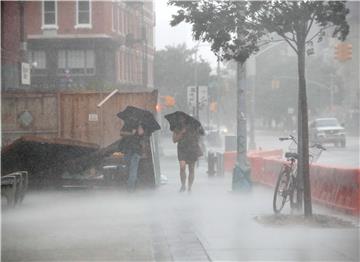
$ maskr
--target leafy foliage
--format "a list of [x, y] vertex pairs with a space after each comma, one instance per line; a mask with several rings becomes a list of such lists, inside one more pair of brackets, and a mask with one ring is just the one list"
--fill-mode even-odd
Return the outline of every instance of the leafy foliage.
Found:
[[304, 197], [304, 210], [306, 216], [312, 216], [309, 170], [309, 159], [308, 114], [305, 73], [305, 56], [306, 44], [312, 44], [312, 40], [316, 38], [320, 41], [329, 27], [333, 28], [332, 36], [344, 41], [349, 32], [349, 26], [346, 20], [346, 15], [350, 12], [345, 6], [345, 1], [312, 1], [308, 0], [296, 1], [236, 1], [202, 0], [190, 2], [176, 1], [170, 0], [169, 4], [174, 5], [180, 8], [171, 21], [172, 27], [184, 21], [192, 25], [194, 39], [209, 42], [213, 51], [223, 59], [233, 59], [242, 64], [246, 61], [250, 55], [257, 52], [262, 44], [272, 40], [272, 36], [276, 35], [287, 42], [297, 54], [298, 60], [298, 101], [299, 105], [298, 116], [298, 137], [299, 147], [298, 172], [303, 179]]
[[[297, 52], [300, 45], [317, 37], [321, 40], [324, 34], [324, 30], [329, 27], [333, 27], [333, 31], [332, 36], [344, 40], [350, 30], [345, 18], [349, 11], [345, 6], [345, 1], [230, 1], [208, 0], [201, 0], [199, 1], [169, 1], [169, 4], [180, 8], [172, 18], [171, 25], [175, 26], [180, 23], [184, 22], [192, 24], [193, 35], [194, 39], [211, 43], [212, 51], [220, 57], [227, 60], [234, 59], [239, 62], [244, 63], [251, 54], [256, 53], [261, 45], [271, 41], [271, 36], [273, 32], [282, 38]], [[316, 23], [321, 29], [313, 34], [311, 29]]]

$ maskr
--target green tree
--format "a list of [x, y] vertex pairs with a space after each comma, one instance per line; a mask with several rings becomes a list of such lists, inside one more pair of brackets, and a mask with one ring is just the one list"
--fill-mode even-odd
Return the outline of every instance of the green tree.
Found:
[[220, 57], [224, 59], [234, 59], [242, 65], [251, 54], [258, 51], [266, 36], [276, 35], [287, 42], [297, 54], [298, 74], [298, 149], [299, 155], [298, 172], [303, 179], [304, 191], [304, 210], [305, 216], [312, 216], [312, 210], [309, 171], [308, 119], [308, 115], [305, 74], [305, 63], [306, 45], [316, 38], [321, 41], [327, 28], [333, 27], [332, 37], [336, 37], [343, 42], [349, 32], [349, 27], [345, 17], [349, 12], [345, 5], [345, 1], [228, 1], [202, 0], [193, 2], [175, 1], [168, 2], [180, 8], [172, 18], [171, 25], [174, 26], [182, 22], [191, 23], [194, 39], [210, 42], [212, 50]]
[[170, 95], [175, 97], [177, 109], [186, 111], [188, 107], [187, 102], [187, 86], [195, 85], [195, 68], [197, 65], [198, 75], [198, 85], [208, 85], [210, 78], [211, 68], [209, 63], [200, 58], [196, 63], [194, 59], [195, 49], [188, 49], [185, 44], [175, 46], [166, 46], [165, 49], [159, 50], [155, 52], [154, 73], [154, 82], [155, 86], [159, 91], [161, 95]]

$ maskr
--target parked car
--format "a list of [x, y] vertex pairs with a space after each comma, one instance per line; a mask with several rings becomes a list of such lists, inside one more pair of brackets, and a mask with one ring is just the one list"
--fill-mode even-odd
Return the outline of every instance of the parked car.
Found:
[[336, 146], [346, 147], [346, 136], [345, 129], [339, 122], [337, 118], [317, 118], [309, 124], [309, 138], [312, 143], [334, 143], [335, 147]]

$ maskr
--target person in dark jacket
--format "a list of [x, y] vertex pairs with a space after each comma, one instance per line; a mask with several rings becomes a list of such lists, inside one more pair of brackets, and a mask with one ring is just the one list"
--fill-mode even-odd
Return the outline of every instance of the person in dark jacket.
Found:
[[180, 167], [180, 175], [181, 185], [180, 192], [186, 191], [186, 165], [188, 165], [189, 176], [188, 177], [188, 192], [192, 192], [191, 191], [195, 176], [195, 164], [198, 159], [202, 154], [201, 149], [199, 145], [199, 141], [200, 135], [198, 131], [192, 127], [186, 124], [184, 119], [173, 131], [173, 142], [177, 144], [177, 149], [178, 159]]
[[124, 158], [128, 168], [128, 177], [127, 186], [129, 191], [134, 191], [135, 189], [138, 176], [138, 169], [140, 160], [143, 154], [142, 141], [144, 137], [145, 132], [143, 127], [141, 123], [136, 124], [128, 127], [121, 131], [120, 135], [124, 137], [122, 143], [121, 150], [124, 154]]

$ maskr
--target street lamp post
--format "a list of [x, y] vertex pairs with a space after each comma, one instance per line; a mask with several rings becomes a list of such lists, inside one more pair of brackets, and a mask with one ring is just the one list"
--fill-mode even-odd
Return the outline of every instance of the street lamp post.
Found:
[[259, 56], [273, 48], [283, 43], [283, 41], [279, 42], [271, 45], [260, 51], [254, 55], [250, 57], [247, 61], [247, 77], [249, 85], [251, 98], [250, 99], [249, 125], [249, 149], [256, 149], [255, 134], [255, 100], [256, 78], [256, 60]]
[[197, 59], [197, 55], [198, 51], [199, 43], [198, 43], [195, 48], [195, 66], [194, 77], [196, 93], [195, 110], [195, 116], [197, 120], [201, 120], [199, 118], [199, 93], [198, 76], [198, 70]]

